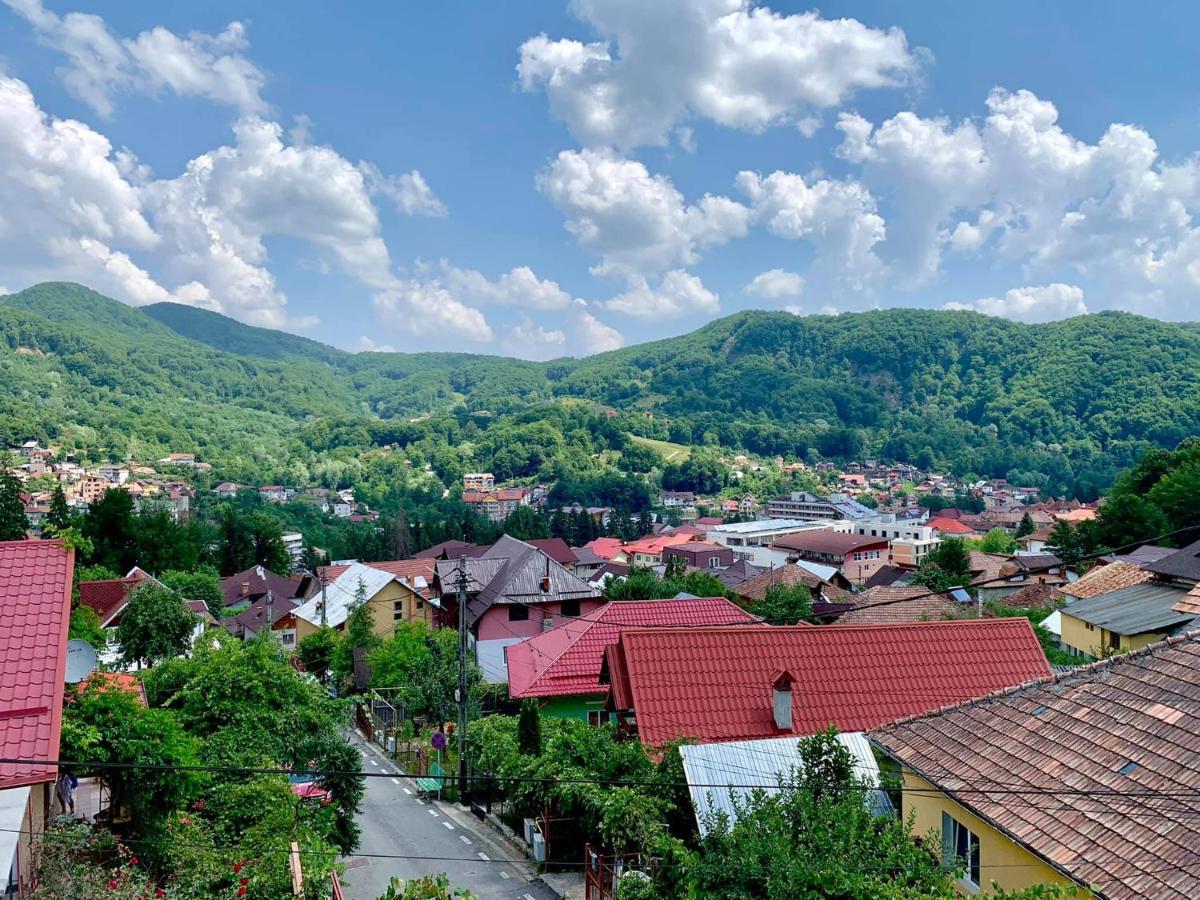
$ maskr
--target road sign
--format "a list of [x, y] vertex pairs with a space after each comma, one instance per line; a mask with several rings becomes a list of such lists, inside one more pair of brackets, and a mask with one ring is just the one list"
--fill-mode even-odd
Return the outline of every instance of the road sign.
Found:
[[431, 746], [438, 751], [445, 749], [447, 742], [446, 735], [442, 732], [434, 732], [431, 738]]

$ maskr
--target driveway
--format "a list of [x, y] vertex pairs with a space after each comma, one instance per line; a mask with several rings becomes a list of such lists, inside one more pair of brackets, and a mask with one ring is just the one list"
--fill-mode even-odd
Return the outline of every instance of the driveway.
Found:
[[460, 806], [420, 799], [411, 780], [399, 775], [399, 769], [372, 745], [354, 734], [351, 739], [363, 758], [363, 768], [368, 774], [386, 773], [389, 777], [367, 777], [366, 792], [358, 821], [362, 840], [356, 854], [343, 860], [347, 868], [343, 881], [346, 897], [352, 900], [376, 900], [383, 892], [392, 876], [406, 879], [445, 871], [453, 886], [467, 888], [483, 900], [556, 900], [558, 893], [536, 879], [536, 872], [510, 844]]

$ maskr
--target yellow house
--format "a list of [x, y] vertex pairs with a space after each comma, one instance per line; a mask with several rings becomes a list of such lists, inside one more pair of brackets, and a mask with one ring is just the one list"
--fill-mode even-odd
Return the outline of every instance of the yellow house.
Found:
[[959, 885], [964, 893], [974, 894], [993, 886], [1014, 891], [1038, 885], [1077, 886], [1081, 897], [1093, 896], [1089, 891], [1012, 837], [969, 810], [909, 769], [903, 775], [902, 819], [914, 816], [913, 833], [922, 837], [934, 831], [940, 837], [943, 861], [957, 860], [963, 871]]
[[[427, 590], [432, 581], [419, 574], [405, 574], [390, 570], [406, 564], [428, 565], [428, 560], [368, 564], [354, 563], [348, 566], [328, 567], [324, 594], [320, 591], [294, 610], [297, 643], [321, 627], [322, 623], [339, 631], [343, 628], [352, 608], [362, 597], [372, 610], [374, 632], [384, 638], [393, 634], [397, 622], [423, 623], [432, 627], [434, 623], [434, 607]], [[325, 607], [322, 619], [322, 603]]]
[[1178, 612], [1173, 608], [1187, 595], [1185, 590], [1164, 583], [1146, 582], [1116, 589], [1088, 599], [1077, 600], [1061, 609], [1061, 642], [1066, 650], [1076, 655], [1097, 658], [1110, 654], [1137, 650], [1162, 639], [1173, 630], [1195, 618], [1195, 613]]
[[916, 836], [932, 835], [942, 862], [960, 874], [958, 885], [963, 894], [986, 896], [994, 887], [1014, 891], [1040, 885], [1067, 886], [1079, 897], [1200, 897], [1200, 799], [1180, 804], [1180, 786], [1194, 783], [1195, 755], [1200, 747], [1200, 630], [952, 707], [886, 725], [868, 734], [873, 746], [900, 767], [903, 817], [912, 816]]

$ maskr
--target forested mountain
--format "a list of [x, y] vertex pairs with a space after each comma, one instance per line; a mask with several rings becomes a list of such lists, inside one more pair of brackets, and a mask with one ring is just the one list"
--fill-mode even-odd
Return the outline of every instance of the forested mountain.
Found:
[[[133, 309], [75, 284], [51, 283], [0, 298], [0, 373], [7, 388], [0, 400], [0, 440], [37, 437], [93, 456], [135, 454], [147, 459], [170, 450], [198, 452], [229, 477], [298, 476], [330, 454], [350, 460], [356, 451], [383, 444], [418, 445], [419, 455], [450, 475], [453, 460], [517, 476], [547, 475], [560, 447], [578, 448], [586, 431], [590, 456], [621, 447], [620, 431], [694, 445], [715, 445], [798, 458], [876, 456], [967, 473], [1026, 476], [1057, 490], [1094, 494], [1149, 446], [1171, 447], [1200, 431], [1200, 332], [1193, 324], [1177, 325], [1120, 313], [1103, 313], [1035, 327], [965, 312], [889, 310], [829, 317], [747, 311], [716, 321], [691, 334], [577, 360], [537, 363], [468, 354], [347, 353], [307, 339], [247, 326], [213, 313], [170, 304]], [[542, 450], [514, 455], [513, 440]], [[615, 420], [599, 411], [601, 404], [620, 413]], [[563, 407], [571, 399], [595, 402]]]

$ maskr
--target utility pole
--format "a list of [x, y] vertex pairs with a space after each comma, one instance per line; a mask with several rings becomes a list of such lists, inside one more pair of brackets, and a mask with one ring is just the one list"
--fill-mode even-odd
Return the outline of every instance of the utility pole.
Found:
[[[318, 574], [317, 577], [321, 587], [321, 627], [325, 628], [327, 624], [327, 589], [324, 577]], [[319, 573], [319, 567], [317, 569]]]
[[458, 706], [458, 726], [457, 730], [459, 767], [459, 803], [467, 803], [467, 771], [466, 748], [467, 716], [467, 670], [468, 634], [466, 609], [467, 605], [466, 592], [467, 585], [466, 556], [460, 555], [456, 579], [456, 589], [458, 609], [459, 647], [459, 674], [456, 695]]

